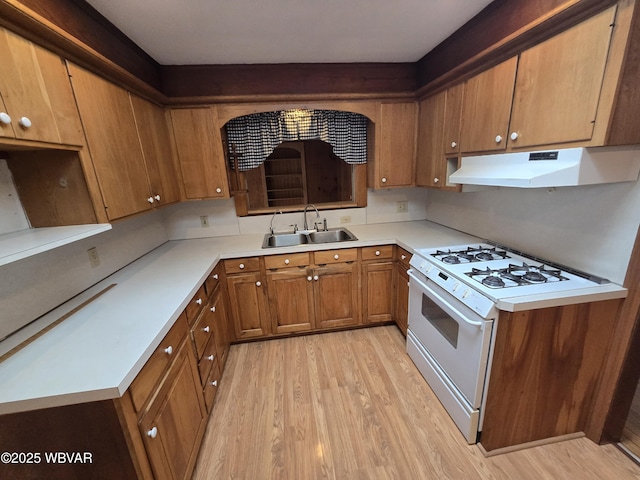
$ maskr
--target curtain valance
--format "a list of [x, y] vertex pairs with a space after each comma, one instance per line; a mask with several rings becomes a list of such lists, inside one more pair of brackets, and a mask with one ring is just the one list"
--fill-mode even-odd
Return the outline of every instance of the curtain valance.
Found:
[[250, 114], [230, 120], [226, 125], [229, 152], [234, 145], [236, 153], [240, 154], [238, 164], [240, 172], [260, 166], [281, 142], [319, 139], [332, 145], [334, 153], [348, 164], [361, 164], [367, 162], [367, 118], [360, 114], [349, 112], [330, 110], [303, 110], [298, 109]]

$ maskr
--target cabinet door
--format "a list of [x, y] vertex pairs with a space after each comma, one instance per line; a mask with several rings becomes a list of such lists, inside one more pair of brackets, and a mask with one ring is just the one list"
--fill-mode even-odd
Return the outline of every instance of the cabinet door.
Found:
[[465, 84], [461, 128], [460, 148], [462, 152], [479, 152], [505, 149], [514, 88], [517, 63], [517, 57], [514, 57], [468, 80]]
[[270, 333], [269, 328], [269, 321], [264, 282], [259, 272], [249, 272], [251, 273], [227, 275], [227, 281], [230, 305], [237, 340], [238, 339], [266, 336]]
[[406, 272], [407, 271], [406, 267], [400, 263], [396, 263], [395, 291], [394, 320], [402, 332], [406, 337], [408, 322], [408, 308], [409, 286], [408, 287], [409, 278]]
[[360, 317], [358, 287], [358, 270], [357, 264], [337, 264], [313, 269], [316, 328], [329, 328], [356, 325], [360, 323]]
[[443, 141], [445, 108], [446, 102], [446, 90], [420, 102], [419, 109], [417, 153], [416, 176], [416, 184], [420, 186], [435, 187], [446, 182], [446, 159], [444, 155]]
[[524, 147], [590, 140], [592, 136], [605, 69], [615, 14], [615, 6], [582, 23], [520, 54], [512, 113], [509, 143], [511, 147]]
[[394, 297], [393, 281], [394, 273], [394, 262], [384, 262], [382, 263], [370, 263], [362, 265], [363, 299], [363, 316], [365, 323], [370, 323], [390, 321], [393, 319]]
[[155, 200], [151, 197], [145, 164], [128, 92], [109, 82], [72, 64], [69, 64], [72, 82], [92, 159], [109, 219], [112, 220], [151, 209]]
[[221, 286], [217, 290], [212, 299], [211, 304], [214, 309], [213, 332], [213, 336], [219, 361], [219, 366], [221, 371], [223, 370], [228, 354], [230, 344], [232, 340], [231, 330], [228, 315], [225, 295]]
[[[0, 135], [23, 139], [63, 144], [84, 145], [84, 137], [64, 60], [58, 56], [0, 27], [0, 90], [6, 111], [11, 118], [13, 128], [0, 128]], [[30, 122], [30, 127], [20, 122], [22, 117], [26, 117]]]
[[417, 105], [414, 101], [410, 103], [382, 103], [380, 111], [379, 126], [376, 130], [376, 143], [378, 143], [378, 165], [374, 166], [375, 172], [374, 187], [379, 188], [414, 185], [415, 170], [417, 112]]
[[151, 465], [157, 478], [168, 479], [183, 479], [189, 477], [196, 460], [207, 419], [202, 390], [194, 360], [184, 343], [175, 361], [166, 375], [156, 397], [150, 404], [149, 408], [141, 418], [139, 423]]
[[443, 135], [444, 151], [445, 155], [453, 156], [460, 153], [460, 133], [462, 109], [465, 85], [462, 83], [446, 90], [446, 102], [444, 116], [444, 131]]
[[311, 330], [315, 328], [313, 305], [313, 280], [306, 270], [296, 269], [284, 269], [267, 273], [269, 302], [273, 333], [287, 333]]
[[175, 109], [171, 110], [172, 125], [175, 136], [185, 193], [186, 197], [190, 199], [207, 198], [229, 198], [229, 194], [224, 153], [222, 148], [220, 132], [216, 124], [211, 108], [197, 108], [193, 109]]
[[135, 95], [130, 95], [138, 133], [144, 157], [150, 185], [151, 193], [155, 200], [154, 205], [162, 205], [179, 201], [180, 195], [176, 166], [174, 162], [173, 147], [170, 136], [172, 133], [169, 127], [168, 120], [164, 109]]

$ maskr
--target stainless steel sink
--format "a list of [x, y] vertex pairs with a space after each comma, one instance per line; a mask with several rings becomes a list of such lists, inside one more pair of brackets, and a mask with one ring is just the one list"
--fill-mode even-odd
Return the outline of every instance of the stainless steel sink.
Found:
[[270, 248], [292, 246], [307, 244], [317, 244], [338, 242], [353, 241], [358, 240], [350, 231], [344, 228], [333, 228], [326, 231], [320, 231], [308, 233], [282, 233], [266, 234], [261, 248]]

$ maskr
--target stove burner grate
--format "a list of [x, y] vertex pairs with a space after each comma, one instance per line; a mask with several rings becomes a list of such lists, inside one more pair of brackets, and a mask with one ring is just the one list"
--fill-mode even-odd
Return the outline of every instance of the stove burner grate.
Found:
[[438, 250], [434, 253], [431, 253], [432, 256], [446, 264], [454, 264], [489, 261], [510, 258], [506, 251], [493, 248], [479, 246], [477, 247], [468, 247], [463, 250], [452, 250], [450, 249], [446, 251]]
[[535, 266], [531, 266], [523, 262], [523, 265], [517, 265], [509, 264], [508, 268], [494, 269], [489, 268], [483, 269], [472, 268], [470, 272], [466, 272], [466, 275], [488, 287], [493, 288], [505, 288], [517, 286], [522, 286], [561, 281], [569, 279], [561, 275], [562, 271], [558, 270], [545, 268], [545, 265]]

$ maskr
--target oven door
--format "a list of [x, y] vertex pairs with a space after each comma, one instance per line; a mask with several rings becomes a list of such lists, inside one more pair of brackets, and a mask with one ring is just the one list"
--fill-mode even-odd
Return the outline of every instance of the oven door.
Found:
[[429, 354], [431, 360], [437, 363], [437, 371], [447, 376], [445, 384], [453, 384], [472, 409], [479, 409], [482, 399], [492, 337], [493, 319], [484, 319], [436, 284], [417, 271], [410, 269], [409, 306], [409, 329], [420, 344]]

